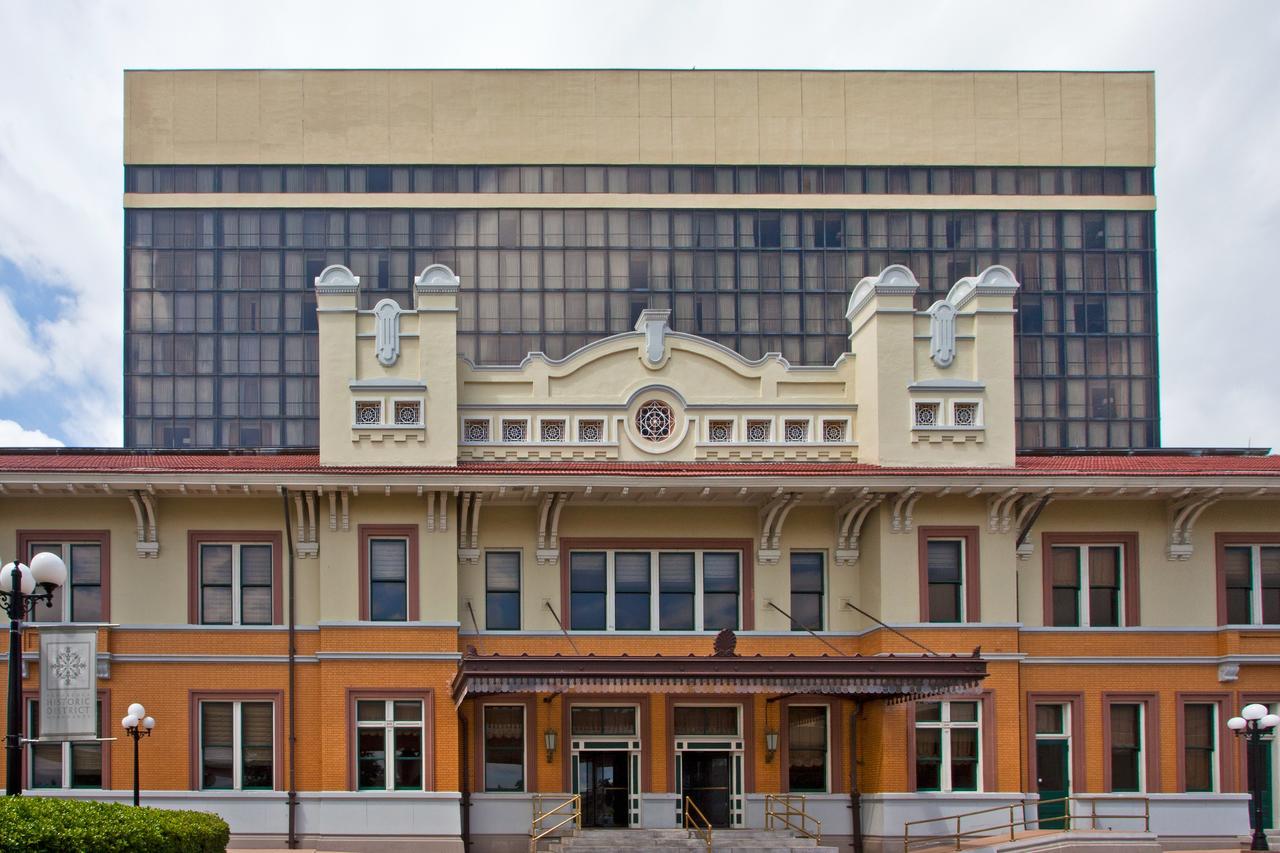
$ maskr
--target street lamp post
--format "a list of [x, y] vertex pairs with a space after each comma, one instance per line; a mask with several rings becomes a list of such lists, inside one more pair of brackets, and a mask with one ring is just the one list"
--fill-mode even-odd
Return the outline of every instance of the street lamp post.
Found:
[[65, 583], [67, 576], [66, 566], [57, 554], [42, 552], [33, 556], [30, 567], [13, 561], [0, 569], [0, 602], [10, 620], [9, 633], [6, 756], [6, 795], [15, 796], [21, 793], [21, 759], [22, 737], [21, 688], [21, 641], [22, 621], [30, 616], [40, 601], [52, 607], [54, 591]]
[[150, 736], [155, 724], [154, 718], [146, 715], [145, 707], [138, 703], [132, 703], [128, 709], [128, 715], [122, 719], [122, 724], [127, 734], [133, 741], [134, 764], [133, 783], [133, 803], [135, 807], [140, 805], [139, 746], [140, 739], [145, 736]]
[[1250, 850], [1265, 851], [1268, 847], [1263, 826], [1262, 784], [1263, 780], [1264, 742], [1272, 739], [1274, 730], [1280, 722], [1280, 716], [1268, 713], [1266, 705], [1254, 703], [1244, 706], [1240, 716], [1231, 718], [1227, 724], [1235, 735], [1245, 738], [1247, 763], [1247, 779], [1251, 797], [1251, 821], [1253, 832]]

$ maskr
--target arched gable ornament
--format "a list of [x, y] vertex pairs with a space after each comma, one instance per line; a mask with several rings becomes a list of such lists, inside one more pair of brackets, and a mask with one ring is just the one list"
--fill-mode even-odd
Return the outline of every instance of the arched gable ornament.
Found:
[[392, 366], [398, 358], [400, 350], [400, 320], [401, 308], [394, 300], [387, 298], [378, 302], [373, 309], [375, 321], [375, 351], [379, 363], [386, 367]]
[[931, 343], [930, 354], [932, 360], [940, 368], [947, 368], [953, 363], [956, 351], [956, 307], [948, 301], [941, 300], [934, 303], [927, 312], [930, 316], [930, 339]]

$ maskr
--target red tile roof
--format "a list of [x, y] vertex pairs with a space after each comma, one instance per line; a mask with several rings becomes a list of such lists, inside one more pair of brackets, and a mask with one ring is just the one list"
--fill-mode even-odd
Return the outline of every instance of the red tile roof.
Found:
[[563, 461], [531, 462], [509, 461], [463, 462], [456, 466], [321, 466], [317, 453], [239, 454], [159, 453], [0, 450], [0, 472], [157, 474], [188, 473], [332, 474], [439, 475], [602, 475], [655, 477], [842, 476], [1181, 476], [1280, 475], [1280, 456], [1139, 454], [1131, 455], [1022, 455], [1011, 468], [890, 467], [857, 463], [782, 461], [748, 462], [661, 462]]

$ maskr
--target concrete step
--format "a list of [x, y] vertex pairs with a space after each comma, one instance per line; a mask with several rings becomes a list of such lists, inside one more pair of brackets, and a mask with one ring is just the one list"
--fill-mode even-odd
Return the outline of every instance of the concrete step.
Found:
[[[545, 849], [554, 853], [648, 853], [652, 851], [675, 850], [697, 851], [706, 850], [705, 836], [683, 829], [585, 829], [558, 838]], [[814, 839], [781, 831], [717, 829], [712, 832], [712, 851], [719, 853], [837, 853], [837, 848], [817, 845]]]

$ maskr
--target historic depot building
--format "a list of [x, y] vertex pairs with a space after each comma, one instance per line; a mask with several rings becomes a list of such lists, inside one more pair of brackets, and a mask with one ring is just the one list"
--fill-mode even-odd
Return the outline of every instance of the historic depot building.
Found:
[[[0, 452], [0, 547], [6, 560], [56, 550], [68, 563], [70, 582], [25, 631], [27, 717], [38, 722], [39, 632], [51, 624], [96, 625], [101, 734], [113, 737], [129, 702], [142, 702], [159, 723], [141, 747], [143, 804], [207, 808], [227, 817], [239, 845], [297, 840], [341, 849], [526, 850], [534, 817], [569, 801], [590, 827], [681, 827], [690, 809], [715, 828], [760, 828], [782, 808], [846, 849], [901, 849], [909, 821], [1043, 799], [1042, 819], [1072, 813], [1146, 815], [1163, 844], [1228, 845], [1248, 829], [1243, 752], [1225, 724], [1245, 702], [1280, 703], [1280, 459], [1251, 452], [1130, 450], [1155, 444], [1154, 349], [1112, 312], [1150, 311], [1151, 76], [1139, 74], [855, 74], [783, 72], [159, 72], [127, 75], [128, 449]], [[109, 741], [30, 744], [23, 779], [33, 794], [127, 800], [132, 766], [127, 750]], [[357, 216], [481, 215], [471, 244], [486, 246], [485, 211], [500, 207], [491, 250], [414, 248], [350, 248]], [[605, 257], [604, 301], [552, 318], [549, 249], [521, 250], [526, 226], [567, 246], [573, 212], [600, 209], [599, 246], [556, 250], [567, 267]], [[522, 163], [513, 189], [352, 187], [390, 164]], [[788, 194], [742, 184], [746, 166], [789, 172], [927, 173], [928, 187]], [[596, 192], [520, 182], [528, 164], [606, 164]], [[327, 192], [282, 186], [227, 187], [278, 164], [342, 172]], [[921, 205], [921, 251], [876, 249], [873, 219]], [[931, 260], [957, 211], [993, 221], [990, 246]], [[671, 228], [669, 295], [657, 283], [657, 210], [699, 211], [687, 248]], [[930, 194], [945, 173], [999, 172], [1012, 162], [1015, 193]], [[708, 317], [754, 287], [769, 306], [766, 270], [777, 261], [777, 335], [765, 316]], [[300, 382], [269, 333], [293, 305], [299, 313]], [[1097, 214], [1101, 286], [1065, 275], [1076, 252], [1091, 270], [1090, 234], [1069, 229]], [[671, 179], [668, 194], [608, 183], [610, 173], [644, 166]], [[674, 176], [680, 163], [710, 164], [711, 184], [682, 196]], [[813, 255], [825, 289], [839, 255], [839, 296], [806, 293]], [[797, 324], [789, 332], [787, 256], [796, 261]], [[901, 133], [894, 105], [935, 118]], [[1272, 747], [1266, 820], [1274, 821], [1279, 773]], [[158, 186], [188, 167], [209, 186]], [[1073, 195], [1069, 183], [1096, 167], [1101, 184]], [[1022, 252], [1023, 226], [1057, 248]], [[688, 302], [674, 273], [692, 255]], [[174, 367], [190, 348], [191, 392]], [[279, 206], [272, 249], [262, 211]], [[1038, 193], [1016, 192], [1031, 165]], [[1014, 213], [1006, 251], [1001, 214]]]

